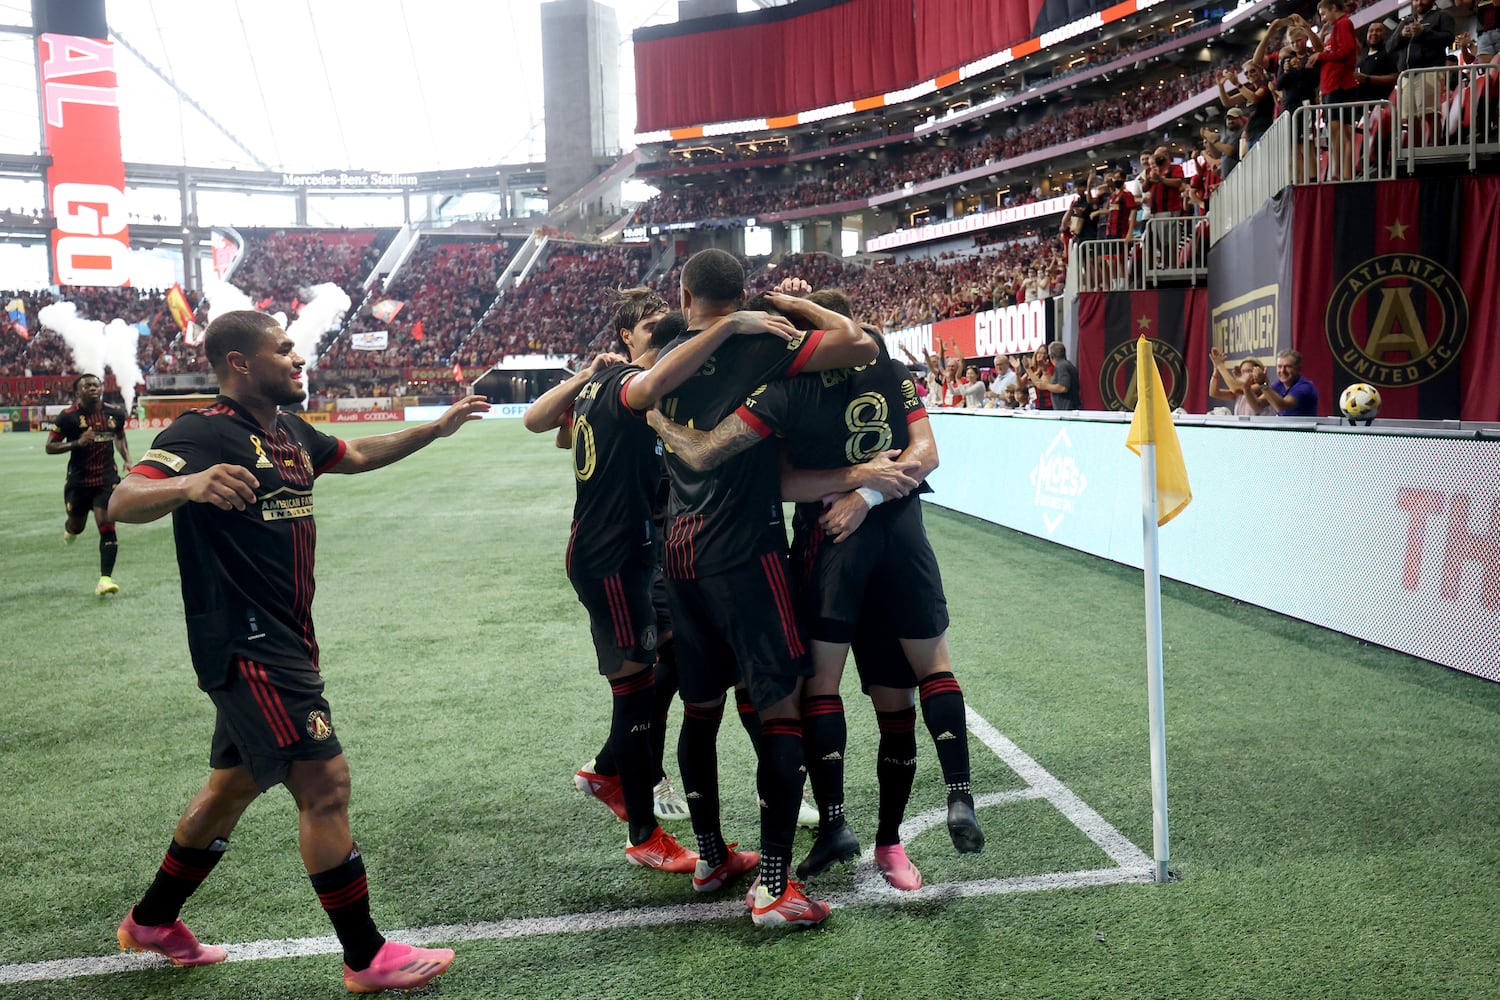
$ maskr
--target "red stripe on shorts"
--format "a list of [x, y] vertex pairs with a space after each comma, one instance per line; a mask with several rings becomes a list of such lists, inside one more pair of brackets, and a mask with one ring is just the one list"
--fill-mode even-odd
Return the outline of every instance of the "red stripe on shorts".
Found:
[[616, 646], [623, 648], [632, 647], [634, 635], [631, 624], [628, 605], [625, 598], [619, 575], [616, 574], [603, 580], [604, 589], [609, 603], [615, 634]]
[[794, 610], [786, 580], [781, 558], [778, 552], [769, 552], [762, 556], [761, 562], [779, 614], [789, 654], [794, 658], [802, 655], [805, 651], [796, 625]]
[[278, 747], [284, 747], [299, 741], [298, 733], [276, 689], [270, 682], [263, 665], [240, 656], [239, 661], [241, 671], [269, 726], [276, 738]]

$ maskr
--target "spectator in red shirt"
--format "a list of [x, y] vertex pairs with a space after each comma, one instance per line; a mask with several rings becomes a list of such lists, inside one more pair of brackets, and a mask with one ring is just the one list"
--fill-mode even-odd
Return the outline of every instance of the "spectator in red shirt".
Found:
[[[1359, 101], [1359, 89], [1355, 71], [1359, 56], [1358, 42], [1341, 0], [1320, 0], [1318, 8], [1324, 27], [1321, 50], [1310, 58], [1320, 69], [1320, 91], [1323, 104], [1341, 104]], [[1353, 109], [1343, 109], [1328, 115], [1330, 144], [1329, 180], [1349, 179], [1353, 174]]]

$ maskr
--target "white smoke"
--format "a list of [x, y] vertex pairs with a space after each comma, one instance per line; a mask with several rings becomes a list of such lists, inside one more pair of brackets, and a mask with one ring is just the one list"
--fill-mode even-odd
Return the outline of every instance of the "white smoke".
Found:
[[238, 310], [254, 310], [254, 306], [249, 296], [239, 288], [227, 282], [211, 277], [205, 277], [203, 292], [204, 298], [209, 302], [208, 319], [210, 323], [220, 315], [226, 312]]
[[81, 374], [94, 374], [103, 377], [106, 369], [112, 370], [124, 397], [127, 411], [134, 412], [136, 385], [142, 380], [137, 355], [139, 332], [136, 327], [119, 319], [111, 320], [109, 324], [79, 317], [77, 304], [70, 302], [59, 302], [41, 308], [38, 315], [42, 327], [58, 334], [70, 348], [77, 371]]
[[105, 346], [104, 354], [105, 364], [112, 369], [124, 399], [126, 412], [133, 415], [135, 411], [136, 387], [144, 381], [139, 364], [138, 346], [141, 333], [138, 327], [117, 318], [112, 320], [104, 327], [103, 334]]
[[[308, 385], [307, 373], [316, 366], [318, 345], [324, 333], [340, 328], [351, 305], [350, 296], [334, 283], [323, 283], [313, 286], [307, 293], [307, 300], [301, 305], [298, 317], [289, 325], [284, 311], [271, 314], [293, 339], [295, 351], [307, 361], [303, 384]], [[210, 278], [205, 280], [204, 296], [209, 302], [208, 319], [210, 323], [221, 314], [236, 310], [255, 310], [256, 306], [245, 292], [228, 282]]]
[[311, 288], [309, 298], [301, 307], [298, 317], [285, 327], [293, 341], [296, 352], [306, 360], [308, 369], [316, 368], [318, 345], [324, 334], [340, 327], [352, 304], [350, 296], [335, 283], [322, 283]]

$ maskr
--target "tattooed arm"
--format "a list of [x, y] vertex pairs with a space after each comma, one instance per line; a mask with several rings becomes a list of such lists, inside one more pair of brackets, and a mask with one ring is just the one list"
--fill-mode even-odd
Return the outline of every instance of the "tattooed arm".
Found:
[[711, 430], [704, 431], [680, 425], [664, 416], [660, 411], [652, 410], [647, 413], [648, 423], [658, 434], [666, 445], [678, 458], [695, 471], [705, 472], [717, 467], [729, 458], [746, 450], [763, 439], [763, 434], [736, 414], [730, 414]]

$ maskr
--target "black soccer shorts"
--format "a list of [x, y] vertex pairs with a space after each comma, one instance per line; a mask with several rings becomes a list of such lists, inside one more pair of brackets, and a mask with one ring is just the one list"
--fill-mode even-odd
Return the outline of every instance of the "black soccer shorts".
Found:
[[107, 510], [108, 504], [116, 484], [110, 484], [94, 487], [68, 484], [64, 488], [65, 511], [70, 515], [85, 515], [90, 509]]
[[334, 730], [330, 707], [323, 695], [324, 684], [321, 674], [310, 663], [294, 667], [264, 665], [236, 655], [228, 684], [208, 692], [217, 710], [209, 764], [215, 770], [247, 766], [258, 787], [265, 791], [286, 780], [293, 762], [328, 760], [343, 752]]
[[667, 593], [673, 617], [681, 699], [688, 703], [712, 703], [743, 680], [756, 710], [763, 710], [794, 693], [798, 681], [813, 675], [804, 635], [798, 625], [783, 552], [776, 549], [756, 557], [731, 570], [698, 579], [667, 579]]
[[811, 518], [799, 518], [797, 543], [800, 614], [811, 638], [822, 642], [849, 643], [854, 637], [867, 599], [874, 594], [900, 595], [886, 604], [886, 624], [902, 639], [930, 639], [945, 633], [950, 622], [938, 564], [925, 532], [920, 500], [913, 496], [872, 508], [859, 528], [843, 541], [835, 544]]
[[872, 593], [867, 600], [852, 641], [852, 650], [862, 690], [867, 695], [872, 686], [900, 689], [916, 688], [919, 682], [902, 648], [896, 630], [892, 624], [892, 605], [902, 601], [904, 595]]
[[652, 578], [654, 566], [650, 561], [630, 559], [614, 574], [606, 578], [569, 576], [581, 604], [587, 609], [600, 674], [606, 676], [617, 673], [627, 661], [650, 665], [655, 663], [658, 634], [657, 619], [652, 603]]

